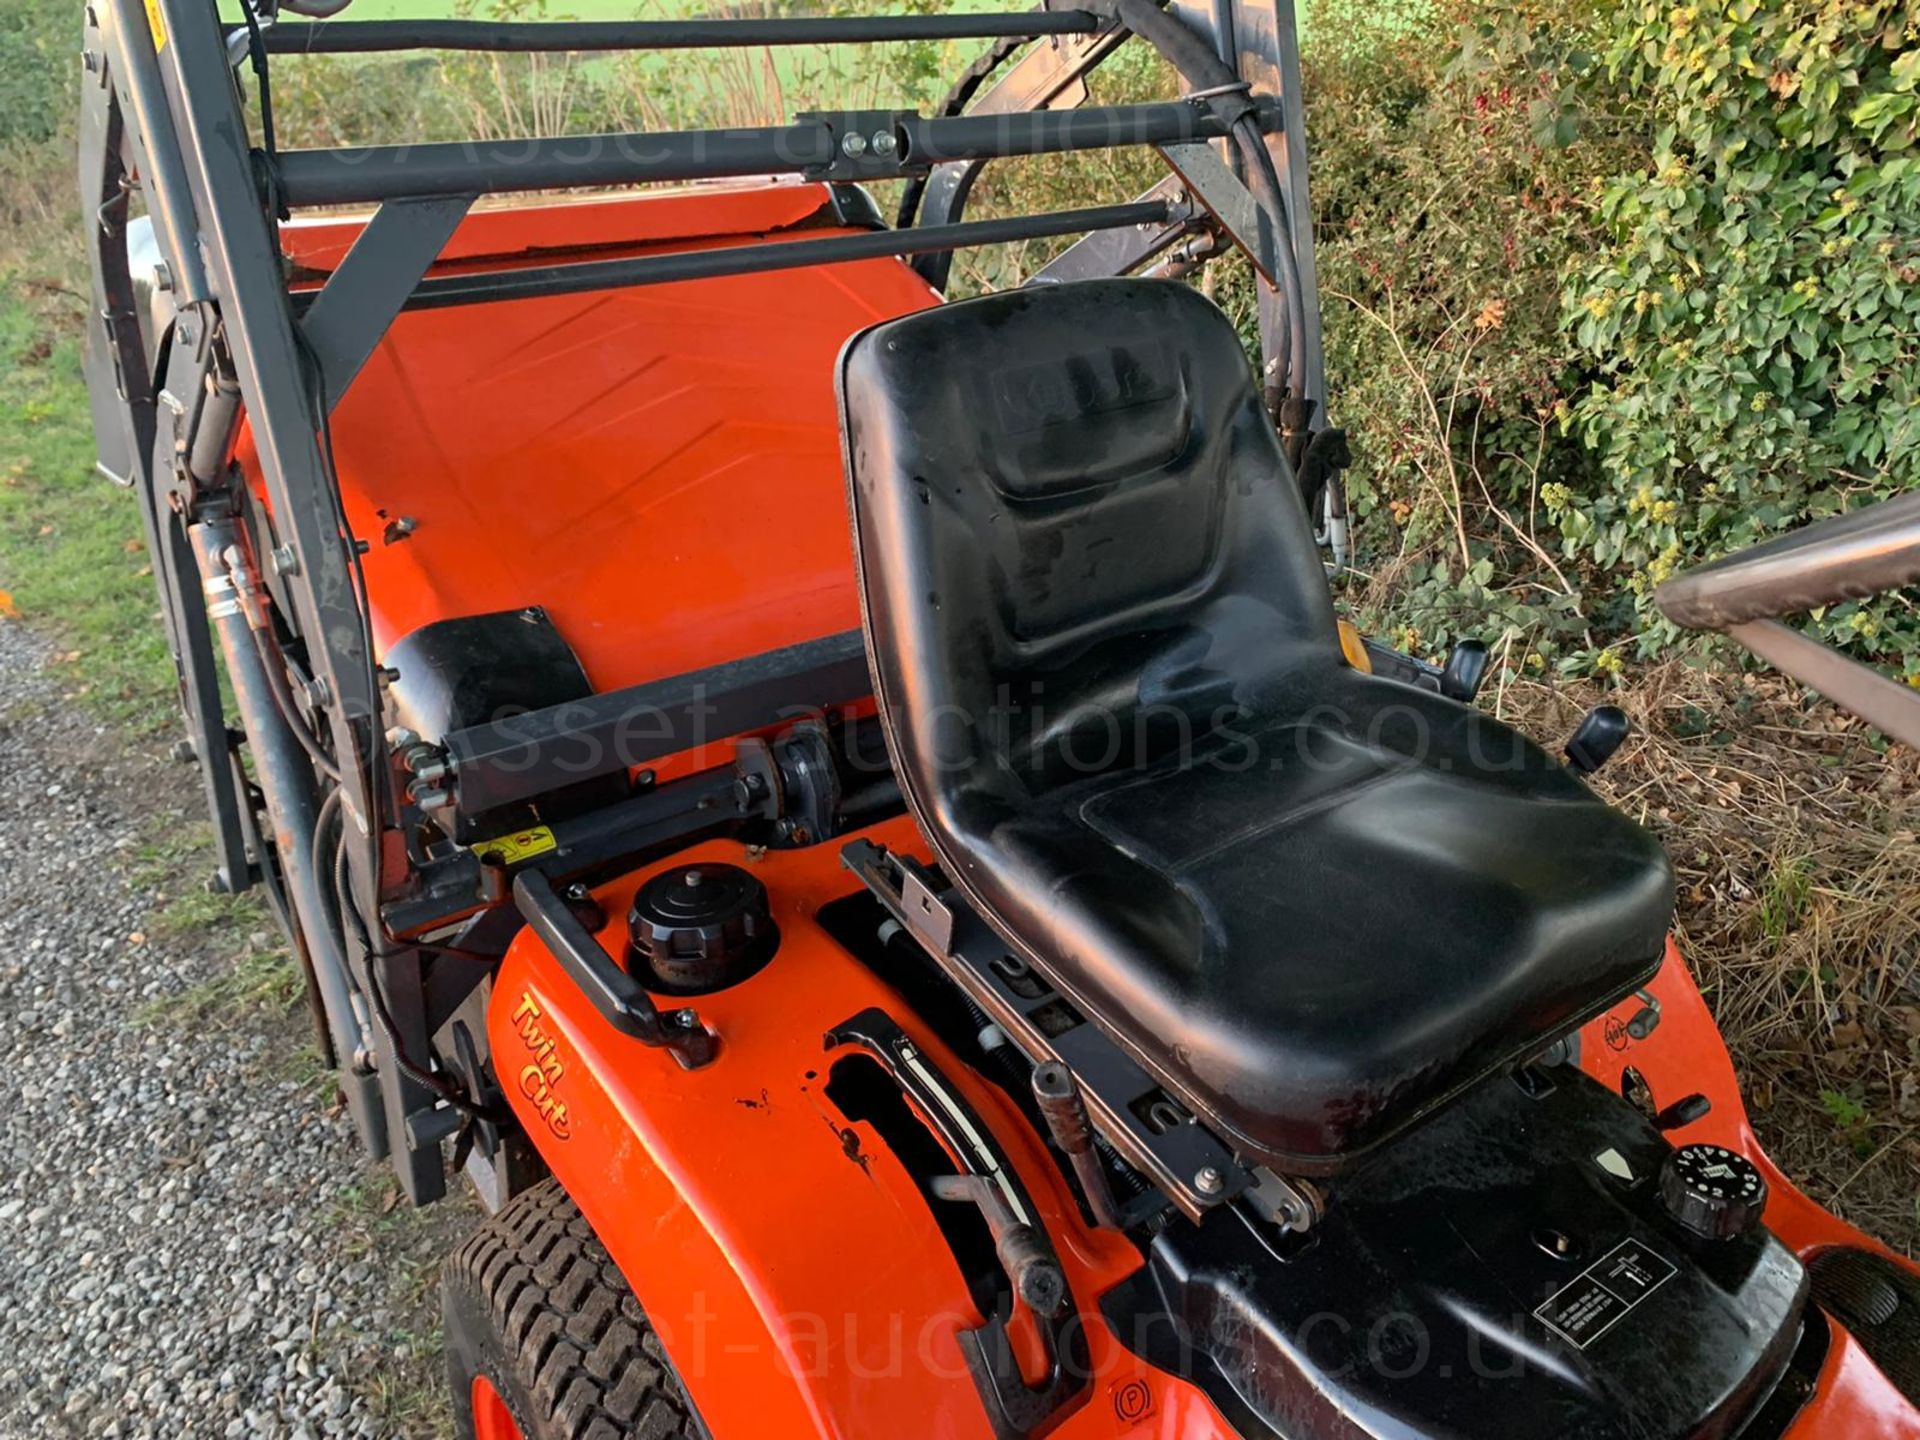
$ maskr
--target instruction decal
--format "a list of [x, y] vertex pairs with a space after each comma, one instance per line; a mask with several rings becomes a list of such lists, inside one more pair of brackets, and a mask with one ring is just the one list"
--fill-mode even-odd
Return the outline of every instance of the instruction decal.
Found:
[[1534, 1316], [1578, 1348], [1585, 1349], [1627, 1316], [1638, 1304], [1676, 1274], [1676, 1267], [1637, 1240], [1623, 1241], [1537, 1309]]

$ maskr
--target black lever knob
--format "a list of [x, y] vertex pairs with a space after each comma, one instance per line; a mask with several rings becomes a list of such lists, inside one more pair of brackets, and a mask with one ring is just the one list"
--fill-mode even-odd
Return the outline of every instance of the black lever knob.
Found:
[[1631, 721], [1624, 711], [1614, 705], [1598, 705], [1586, 714], [1566, 744], [1564, 753], [1571, 768], [1579, 775], [1593, 774], [1619, 749], [1631, 732]]
[[1489, 660], [1486, 644], [1476, 640], [1462, 640], [1452, 647], [1439, 680], [1440, 692], [1444, 697], [1468, 704], [1476, 697], [1487, 672]]

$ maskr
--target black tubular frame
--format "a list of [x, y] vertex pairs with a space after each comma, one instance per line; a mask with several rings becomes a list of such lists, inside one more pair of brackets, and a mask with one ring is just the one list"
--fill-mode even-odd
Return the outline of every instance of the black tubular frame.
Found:
[[[1066, 0], [1015, 13], [567, 22], [276, 20], [273, 0], [252, 0], [255, 25], [231, 26], [213, 0], [91, 0], [81, 50], [80, 178], [93, 276], [86, 368], [103, 471], [138, 494], [191, 740], [203, 772], [225, 889], [269, 881], [283, 895], [296, 948], [311, 958], [343, 1089], [369, 1153], [391, 1156], [410, 1198], [442, 1194], [447, 1112], [419, 1076], [435, 1063], [434, 1034], [485, 967], [446, 968], [416, 938], [475, 915], [516, 923], [511, 893], [476, 893], [472, 854], [421, 857], [409, 842], [438, 805], [466, 824], [486, 806], [540, 797], [570, 777], [522, 763], [525, 734], [574, 741], [622, 723], [637, 706], [670, 720], [724, 694], [729, 734], [789, 722], [796, 707], [832, 707], [867, 694], [863, 653], [853, 637], [825, 637], [820, 663], [788, 676], [790, 656], [764, 656], [640, 690], [525, 718], [518, 732], [478, 726], [424, 748], [392, 724], [329, 442], [330, 415], [392, 322], [405, 311], [904, 256], [940, 290], [954, 250], [1045, 237], [1083, 236], [1030, 283], [1189, 267], [1234, 246], [1255, 260], [1263, 357], [1276, 420], [1294, 437], [1325, 418], [1293, 0]], [[252, 147], [239, 82], [302, 57], [443, 49], [516, 54], [972, 39], [989, 43], [938, 114], [869, 110], [797, 115], [789, 124], [729, 130], [265, 153]], [[744, 234], [676, 253], [574, 252], [545, 263], [435, 268], [478, 197], [765, 175], [817, 182], [823, 199], [815, 219], [778, 234]], [[986, 163], [1121, 145], [1158, 150], [1171, 173], [1140, 196], [1057, 214], [968, 219], [967, 196]], [[325, 276], [286, 269], [276, 225], [293, 207], [376, 206], [344, 260]], [[1131, 39], [1157, 50], [1183, 78], [1183, 98], [1148, 105], [1089, 105], [1087, 75]], [[612, 802], [566, 824], [618, 830], [599, 847], [614, 856], [638, 834], [621, 803], [673, 815], [643, 827], [650, 846], [682, 818], [664, 789], [657, 800]], [[860, 184], [905, 178], [915, 190], [909, 224], [887, 229]], [[257, 502], [225, 457], [244, 413], [266, 494]], [[552, 893], [519, 897], [547, 928], [573, 933]], [[218, 681], [218, 655], [242, 669], [231, 709]], [[731, 794], [732, 773], [716, 769], [695, 786]], [[690, 835], [720, 812], [703, 807], [684, 819]], [[742, 769], [753, 814], [769, 801]]]
[[1043, 215], [967, 221], [953, 225], [794, 240], [704, 250], [543, 266], [473, 276], [453, 275], [423, 279], [403, 304], [404, 310], [427, 309], [723, 277], [1058, 236], [1160, 225], [1169, 219], [1173, 209], [1165, 200], [1136, 203]]
[[[282, 202], [295, 207], [350, 205], [404, 198], [490, 194], [780, 175], [850, 181], [891, 180], [944, 163], [1131, 146], [1162, 146], [1223, 137], [1220, 120], [1195, 102], [1170, 102], [988, 117], [930, 118], [894, 113], [802, 117], [791, 125], [669, 133], [640, 133], [285, 152], [277, 158], [278, 192]], [[849, 135], [861, 140], [861, 158], [849, 157], [843, 148]]]
[[281, 23], [263, 33], [265, 49], [272, 54], [372, 54], [427, 49], [496, 53], [573, 53], [623, 51], [666, 51], [701, 48], [995, 38], [1025, 38], [1098, 32], [1105, 22], [1090, 11], [1065, 9], [996, 14], [759, 17], [641, 21], [552, 21], [414, 20]]

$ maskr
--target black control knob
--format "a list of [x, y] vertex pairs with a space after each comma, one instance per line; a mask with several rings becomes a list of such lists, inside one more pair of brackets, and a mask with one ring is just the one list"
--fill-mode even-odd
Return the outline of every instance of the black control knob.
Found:
[[764, 885], [742, 868], [730, 864], [705, 862], [674, 867], [650, 878], [639, 888], [629, 914], [631, 970], [647, 987], [672, 995], [697, 995], [734, 985], [754, 974], [770, 959], [779, 940]]
[[1760, 1171], [1742, 1155], [1715, 1144], [1692, 1144], [1675, 1150], [1667, 1159], [1660, 1175], [1661, 1196], [1669, 1212], [1686, 1228], [1707, 1239], [1727, 1239], [1752, 1231], [1760, 1222], [1769, 1189]]

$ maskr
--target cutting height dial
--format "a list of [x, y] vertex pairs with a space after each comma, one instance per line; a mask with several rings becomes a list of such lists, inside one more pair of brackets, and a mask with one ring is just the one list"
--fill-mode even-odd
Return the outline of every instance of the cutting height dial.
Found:
[[1714, 1144], [1692, 1144], [1673, 1151], [1665, 1163], [1660, 1178], [1661, 1195], [1669, 1211], [1683, 1226], [1708, 1239], [1726, 1239], [1751, 1231], [1760, 1222], [1768, 1192], [1765, 1178], [1749, 1160], [1735, 1152]]

